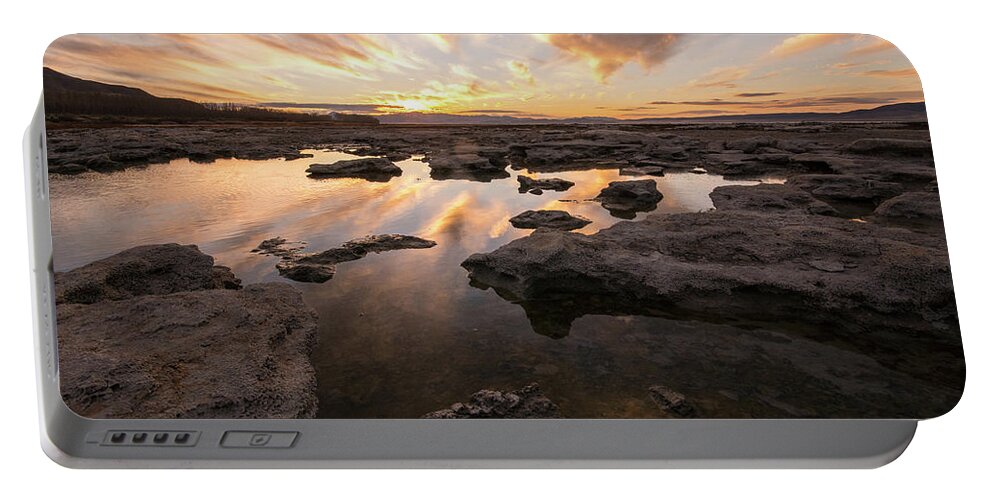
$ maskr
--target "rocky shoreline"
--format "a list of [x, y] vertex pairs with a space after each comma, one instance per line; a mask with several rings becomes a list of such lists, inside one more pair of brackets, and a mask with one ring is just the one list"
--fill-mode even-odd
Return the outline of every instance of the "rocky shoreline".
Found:
[[283, 283], [254, 284], [242, 287], [227, 267], [215, 266], [212, 258], [191, 245], [166, 244], [136, 247], [71, 271], [56, 273], [56, 302], [62, 395], [68, 407], [85, 418], [314, 418], [317, 413], [317, 387], [315, 371], [309, 357], [317, 341], [316, 313], [303, 302], [300, 292]]
[[[509, 169], [544, 174], [580, 169], [611, 169], [622, 175], [650, 178], [610, 182], [595, 199], [618, 220], [657, 210], [666, 172], [712, 173], [740, 179], [781, 178], [786, 182], [716, 187], [710, 195], [715, 209], [699, 213], [649, 214], [643, 220], [619, 222], [590, 236], [573, 232], [590, 221], [559, 210], [527, 210], [510, 219], [513, 226], [535, 231], [492, 251], [470, 255], [462, 262], [472, 286], [491, 290], [524, 310], [536, 332], [554, 338], [568, 337], [574, 321], [586, 315], [662, 317], [777, 331], [853, 353], [867, 353], [886, 369], [920, 382], [936, 408], [950, 407], [964, 378], [959, 330], [933, 162], [926, 124], [704, 124], [653, 126], [345, 127], [137, 127], [126, 129], [49, 131], [50, 173], [70, 175], [92, 171], [105, 172], [187, 157], [200, 163], [228, 157], [248, 159], [300, 158], [302, 149], [333, 149], [376, 158], [310, 166], [312, 176], [351, 177], [386, 183], [403, 172], [392, 162], [422, 154], [433, 180], [459, 179], [482, 182], [510, 177]], [[82, 414], [105, 416], [134, 412], [182, 416], [315, 415], [314, 371], [306, 357], [316, 337], [313, 315], [291, 287], [272, 283], [242, 288], [236, 276], [208, 256], [163, 246], [136, 248], [56, 277], [60, 329], [67, 403]], [[323, 282], [332, 279], [336, 264], [385, 250], [433, 247], [435, 242], [405, 235], [380, 235], [314, 254], [302, 253], [302, 245], [276, 237], [260, 244], [257, 252], [277, 256], [279, 274], [296, 281]], [[425, 415], [431, 418], [504, 418], [560, 415], [559, 408], [534, 385], [515, 391], [482, 390], [463, 403]], [[213, 346], [234, 319], [251, 323], [249, 337], [234, 344], [251, 362], [236, 366], [234, 353], [219, 354], [169, 338], [157, 348], [178, 350], [158, 366], [142, 355], [147, 342], [124, 327], [134, 320], [142, 332], [204, 336], [197, 345]], [[681, 387], [645, 386], [645, 393], [667, 417], [708, 416]], [[518, 176], [519, 192], [568, 191], [574, 183], [560, 178]], [[202, 394], [209, 379], [220, 374], [228, 382], [206, 399], [183, 400], [183, 394]], [[272, 347], [280, 322], [294, 325], [292, 342]], [[272, 321], [248, 321], [260, 307]], [[218, 365], [190, 364], [209, 355]], [[109, 393], [125, 395], [119, 402], [107, 399]]]

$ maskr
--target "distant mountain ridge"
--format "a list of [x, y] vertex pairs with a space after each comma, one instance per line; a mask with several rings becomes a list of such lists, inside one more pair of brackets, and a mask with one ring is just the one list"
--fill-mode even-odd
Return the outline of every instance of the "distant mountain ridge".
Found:
[[45, 108], [46, 114], [57, 119], [63, 119], [81, 116], [171, 119], [183, 121], [209, 120], [289, 121], [373, 124], [474, 125], [590, 124], [631, 124], [713, 122], [777, 122], [818, 121], [833, 122], [856, 121], [886, 121], [927, 122], [925, 102], [899, 103], [837, 113], [772, 113], [700, 116], [692, 117], [652, 117], [636, 119], [625, 119], [597, 116], [565, 118], [535, 118], [480, 114], [427, 113], [422, 112], [396, 113], [374, 116], [345, 113], [321, 114], [302, 114], [255, 107], [214, 104], [203, 104], [180, 98], [168, 98], [155, 96], [142, 89], [87, 80], [67, 75], [46, 67], [43, 72]]
[[204, 104], [180, 98], [158, 97], [138, 88], [103, 83], [70, 76], [46, 67], [43, 72], [45, 114], [50, 118], [71, 120], [80, 117], [99, 117], [104, 120], [116, 117], [125, 117], [129, 119], [163, 119], [183, 121], [206, 121], [225, 120], [317, 122], [368, 124], [379, 124], [378, 120], [372, 116], [342, 113], [315, 115], [277, 111], [258, 107], [221, 104]]
[[490, 124], [593, 124], [717, 122], [777, 122], [816, 121], [833, 122], [856, 121], [886, 121], [927, 122], [925, 102], [909, 102], [885, 105], [874, 108], [832, 113], [804, 112], [798, 113], [777, 113], [717, 115], [690, 117], [652, 117], [636, 119], [622, 119], [606, 117], [546, 118], [532, 118], [481, 114], [465, 115], [442, 113], [399, 113], [379, 116], [380, 122], [386, 124], [447, 124], [451, 125]]

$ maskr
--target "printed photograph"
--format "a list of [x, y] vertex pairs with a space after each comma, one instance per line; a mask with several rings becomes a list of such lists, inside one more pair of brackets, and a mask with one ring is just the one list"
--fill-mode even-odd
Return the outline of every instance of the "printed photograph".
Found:
[[86, 418], [569, 418], [573, 419], [748, 418], [930, 418], [954, 408], [964, 387], [965, 366], [922, 85], [915, 69], [897, 47], [875, 36], [839, 34], [706, 35], [702, 34], [331, 34], [68, 35], [53, 42], [44, 56], [43, 79], [60, 389], [67, 407]]

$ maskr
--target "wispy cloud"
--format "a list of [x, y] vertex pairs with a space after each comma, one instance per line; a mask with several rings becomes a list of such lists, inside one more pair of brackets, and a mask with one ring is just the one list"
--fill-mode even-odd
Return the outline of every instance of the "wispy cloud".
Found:
[[914, 68], [905, 68], [901, 69], [887, 70], [879, 69], [862, 72], [861, 75], [865, 76], [881, 78], [917, 78], [918, 74]]
[[851, 35], [843, 34], [802, 34], [789, 37], [771, 50], [769, 54], [774, 57], [783, 58], [795, 56], [830, 45], [842, 42], [846, 40], [851, 39]]
[[871, 37], [871, 41], [853, 49], [846, 53], [848, 57], [856, 58], [888, 51], [896, 49], [894, 45], [886, 40], [876, 37]]
[[529, 65], [525, 62], [517, 60], [511, 60], [507, 62], [507, 66], [512, 75], [517, 79], [525, 82], [531, 85], [535, 85], [535, 81], [530, 69]]
[[742, 93], [735, 94], [735, 97], [747, 98], [758, 97], [766, 97], [780, 95], [784, 92], [744, 92]]
[[746, 100], [727, 100], [718, 98], [707, 100], [661, 101], [653, 101], [647, 104], [654, 106], [700, 106], [704, 107], [721, 106], [739, 106], [747, 108], [800, 108], [825, 107], [849, 104], [860, 105], [880, 105], [900, 102], [903, 98], [896, 96], [841, 95], [831, 96], [787, 99]]
[[637, 63], [646, 71], [663, 63], [677, 52], [680, 42], [680, 35], [670, 34], [637, 35], [619, 34], [555, 34], [546, 36], [547, 41], [556, 48], [572, 56], [586, 61], [602, 83], [606, 83], [608, 79], [625, 65], [631, 62]]
[[362, 113], [379, 112], [395, 109], [403, 109], [399, 106], [379, 104], [356, 104], [324, 103], [306, 103], [284, 102], [265, 102], [258, 104], [259, 106], [273, 108], [306, 109], [335, 111], [346, 112], [358, 112]]
[[716, 68], [705, 74], [701, 77], [690, 81], [689, 85], [693, 87], [704, 88], [713, 88], [717, 87], [724, 88], [734, 88], [738, 86], [737, 82], [746, 77], [751, 73], [751, 69], [742, 65], [737, 67], [726, 67]]

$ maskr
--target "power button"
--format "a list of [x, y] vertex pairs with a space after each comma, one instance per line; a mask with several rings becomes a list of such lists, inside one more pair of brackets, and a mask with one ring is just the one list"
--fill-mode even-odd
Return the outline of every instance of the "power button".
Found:
[[299, 432], [276, 432], [254, 431], [228, 431], [223, 435], [220, 446], [230, 448], [288, 448], [293, 447]]

